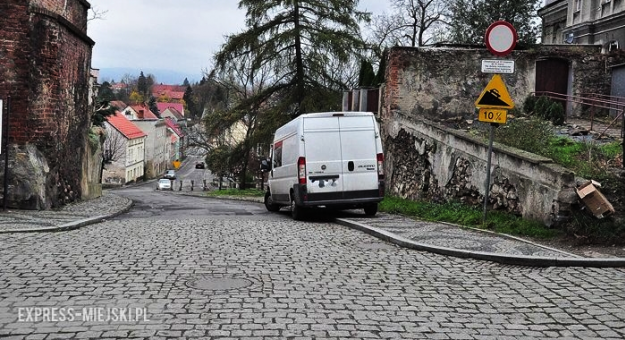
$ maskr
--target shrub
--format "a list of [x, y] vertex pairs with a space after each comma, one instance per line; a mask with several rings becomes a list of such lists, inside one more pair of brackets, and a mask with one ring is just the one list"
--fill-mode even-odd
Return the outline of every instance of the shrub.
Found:
[[565, 116], [564, 109], [561, 103], [553, 101], [551, 103], [547, 108], [544, 114], [544, 119], [551, 121], [555, 125], [560, 126], [564, 124], [565, 120]]
[[548, 97], [542, 96], [537, 99], [537, 100], [534, 107], [534, 115], [541, 118], [545, 118], [546, 113], [551, 105], [552, 102]]
[[525, 100], [523, 106], [523, 111], [524, 113], [529, 115], [530, 114], [534, 111], [537, 99], [534, 95], [529, 95]]

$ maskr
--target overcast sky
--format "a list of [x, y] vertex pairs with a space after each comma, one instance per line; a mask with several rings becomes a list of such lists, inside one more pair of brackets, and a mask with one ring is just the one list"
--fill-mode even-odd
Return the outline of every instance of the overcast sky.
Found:
[[[211, 68], [211, 58], [225, 41], [224, 36], [241, 32], [244, 28], [244, 11], [238, 9], [238, 0], [89, 0], [93, 8], [106, 12], [103, 19], [89, 21], [88, 34], [96, 43], [93, 50], [92, 68], [125, 68], [173, 70], [189, 74], [197, 74], [201, 77], [202, 72]], [[389, 9], [388, 0], [361, 0], [359, 7], [377, 15]]]

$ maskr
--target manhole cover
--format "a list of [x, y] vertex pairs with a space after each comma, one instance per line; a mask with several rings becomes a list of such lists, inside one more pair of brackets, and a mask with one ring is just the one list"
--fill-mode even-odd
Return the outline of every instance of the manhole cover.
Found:
[[372, 250], [392, 250], [396, 249], [396, 247], [392, 245], [385, 243], [359, 243], [357, 246], [363, 249]]
[[187, 281], [187, 286], [198, 289], [207, 290], [217, 290], [221, 291], [228, 290], [245, 288], [250, 286], [253, 282], [250, 280], [240, 278], [218, 277], [203, 277], [203, 278], [192, 280]]

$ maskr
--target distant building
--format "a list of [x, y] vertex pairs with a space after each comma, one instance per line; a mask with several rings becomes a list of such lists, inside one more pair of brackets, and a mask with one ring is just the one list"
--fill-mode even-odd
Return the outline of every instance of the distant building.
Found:
[[127, 91], [129, 87], [127, 84], [123, 83], [114, 83], [116, 84], [111, 84], [111, 88], [112, 92], [118, 94], [116, 93]]
[[109, 163], [105, 165], [103, 172], [102, 179], [103, 183], [116, 184], [124, 184], [143, 179], [145, 162], [145, 142], [147, 135], [140, 129], [130, 121], [121, 113], [118, 110], [115, 114], [108, 117], [105, 125], [107, 132], [107, 138], [104, 144], [104, 153], [105, 159], [109, 159]]
[[162, 117], [166, 117], [162, 115], [167, 111], [171, 111], [169, 115], [167, 115], [173, 117], [177, 120], [181, 120], [184, 119], [185, 112], [184, 105], [185, 104], [179, 103], [173, 103], [157, 102], [157, 107]]
[[167, 133], [167, 128], [165, 122], [151, 111], [147, 105], [143, 104], [129, 105], [124, 111], [124, 115], [143, 131], [147, 134], [146, 143], [146, 168], [145, 172], [146, 178], [155, 178], [161, 176], [166, 170], [170, 168], [169, 153], [168, 148], [170, 144]]
[[545, 6], [538, 11], [538, 15], [542, 18], [542, 43], [547, 45], [570, 44], [593, 45], [601, 45], [604, 52], [620, 49], [625, 41], [625, 1], [621, 0], [546, 0]]
[[168, 130], [171, 135], [170, 137], [171, 146], [170, 161], [178, 160], [182, 160], [185, 156], [184, 152], [185, 146], [185, 135], [183, 131], [174, 119], [167, 117], [164, 120], [166, 124]]
[[175, 103], [183, 103], [184, 98], [184, 94], [187, 88], [186, 86], [170, 85], [166, 85], [160, 84], [162, 85], [152, 85], [152, 95], [156, 98], [158, 102], [163, 102], [165, 101]]

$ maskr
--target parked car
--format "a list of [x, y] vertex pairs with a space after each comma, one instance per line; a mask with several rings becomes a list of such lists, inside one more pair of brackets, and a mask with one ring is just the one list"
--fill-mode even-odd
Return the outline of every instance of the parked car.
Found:
[[171, 181], [172, 180], [168, 179], [162, 178], [164, 179], [159, 179], [156, 190], [172, 190]]
[[197, 162], [195, 166], [196, 169], [205, 169], [205, 165], [204, 162]]
[[176, 179], [176, 174], [175, 170], [167, 170], [164, 175], [163, 177], [166, 179]]

